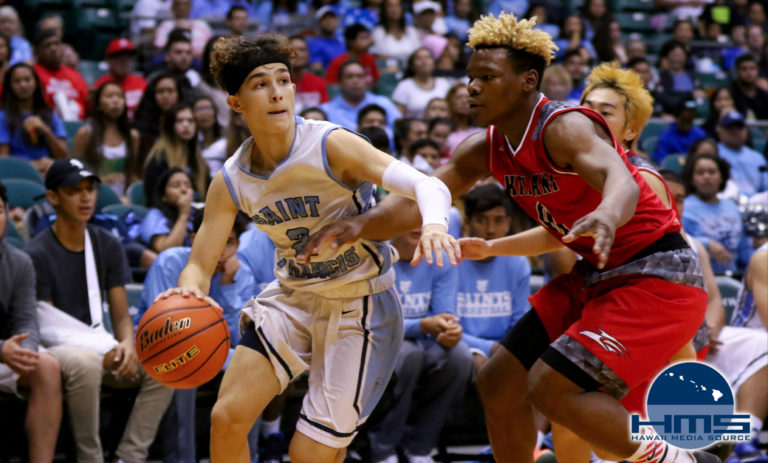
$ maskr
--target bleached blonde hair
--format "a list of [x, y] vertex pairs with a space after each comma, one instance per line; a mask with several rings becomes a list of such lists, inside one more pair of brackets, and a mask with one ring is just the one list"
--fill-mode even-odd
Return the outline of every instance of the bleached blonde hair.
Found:
[[627, 127], [637, 130], [637, 137], [628, 144], [632, 147], [652, 114], [653, 110], [653, 98], [650, 93], [645, 87], [642, 79], [635, 71], [621, 69], [617, 62], [610, 63], [603, 63], [593, 69], [587, 78], [587, 82], [579, 102], [583, 103], [589, 93], [596, 89], [606, 88], [614, 91], [625, 97], [624, 108]]
[[484, 16], [477, 20], [469, 31], [469, 40], [468, 45], [473, 49], [493, 47], [502, 47], [512, 50], [517, 50], [541, 57], [547, 66], [552, 61], [558, 48], [554, 43], [551, 36], [542, 30], [532, 29], [536, 22], [535, 17], [531, 19], [523, 19], [518, 21], [514, 14], [501, 12], [497, 18], [492, 14]]

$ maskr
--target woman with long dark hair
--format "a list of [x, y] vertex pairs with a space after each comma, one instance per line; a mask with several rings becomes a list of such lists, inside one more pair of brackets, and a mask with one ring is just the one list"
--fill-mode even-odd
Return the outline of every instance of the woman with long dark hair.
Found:
[[107, 82], [98, 87], [93, 97], [91, 116], [88, 122], [79, 129], [74, 137], [72, 152], [73, 157], [79, 157], [95, 170], [103, 182], [111, 186], [118, 194], [122, 195], [126, 185], [126, 160], [135, 156], [139, 141], [138, 131], [132, 129], [128, 117], [125, 95], [120, 85], [114, 82]]
[[183, 100], [182, 90], [174, 77], [166, 73], [162, 73], [151, 80], [141, 100], [134, 116], [135, 126], [139, 133], [140, 139], [136, 157], [129, 160], [128, 170], [129, 180], [142, 178], [143, 169], [147, 155], [156, 141], [160, 134], [161, 118], [164, 112], [171, 108], [176, 103]]
[[17, 63], [8, 70], [3, 79], [3, 92], [0, 103], [0, 156], [12, 155], [24, 158], [43, 173], [50, 166], [53, 158], [67, 157], [66, 132], [61, 120], [45, 102], [40, 81], [32, 66], [26, 63]]
[[171, 167], [178, 167], [184, 169], [190, 176], [194, 190], [199, 194], [200, 198], [204, 198], [209, 178], [207, 166], [201, 156], [197, 139], [197, 127], [192, 108], [188, 103], [177, 103], [164, 113], [160, 136], [151, 149], [145, 162], [144, 177], [144, 184], [145, 198], [152, 198], [161, 175]]
[[184, 169], [179, 167], [173, 167], [164, 171], [159, 178], [151, 199], [151, 208], [142, 222], [140, 228], [140, 236], [143, 243], [155, 252], [159, 253], [168, 248], [189, 245], [189, 234], [192, 228], [192, 203], [194, 192], [192, 185], [192, 179]]
[[215, 174], [226, 160], [228, 156], [226, 148], [227, 143], [222, 126], [218, 123], [218, 110], [212, 99], [207, 96], [201, 96], [193, 103], [193, 111], [198, 130], [198, 138], [201, 154], [208, 166], [210, 175]]

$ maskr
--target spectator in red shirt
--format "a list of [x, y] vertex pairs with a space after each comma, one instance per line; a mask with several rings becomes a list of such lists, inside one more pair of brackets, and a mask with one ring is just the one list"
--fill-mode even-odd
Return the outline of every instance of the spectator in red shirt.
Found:
[[292, 46], [296, 52], [291, 64], [292, 79], [296, 86], [295, 99], [295, 112], [299, 113], [306, 108], [318, 106], [322, 103], [328, 102], [329, 98], [325, 81], [321, 78], [311, 73], [305, 71], [309, 61], [309, 53], [306, 39], [300, 35], [295, 35], [290, 38]]
[[127, 109], [129, 119], [133, 120], [133, 115], [147, 86], [146, 80], [140, 74], [130, 73], [133, 69], [136, 52], [131, 41], [124, 38], [119, 38], [110, 42], [106, 50], [105, 59], [109, 68], [109, 72], [97, 80], [92, 87], [99, 88], [105, 83], [110, 82], [115, 82], [121, 86], [125, 95]]
[[[57, 110], [64, 120], [81, 120], [85, 118], [88, 93], [88, 87], [82, 76], [74, 69], [62, 64], [62, 41], [56, 30], [50, 29], [37, 30], [33, 40], [37, 59], [34, 68], [40, 79], [43, 88], [43, 92], [46, 103]], [[61, 97], [53, 98], [58, 93]]]
[[344, 33], [347, 52], [340, 55], [331, 61], [325, 76], [326, 83], [338, 84], [338, 70], [341, 64], [350, 59], [359, 61], [363, 65], [366, 76], [366, 83], [369, 88], [373, 88], [380, 75], [373, 55], [368, 53], [368, 49], [373, 45], [370, 30], [361, 24], [357, 23], [351, 25], [346, 28]]

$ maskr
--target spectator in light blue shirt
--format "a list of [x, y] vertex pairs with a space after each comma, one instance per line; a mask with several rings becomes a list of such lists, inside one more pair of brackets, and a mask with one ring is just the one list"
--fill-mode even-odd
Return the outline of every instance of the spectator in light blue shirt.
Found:
[[[239, 311], [254, 294], [254, 280], [249, 266], [241, 264], [237, 254], [239, 238], [248, 226], [249, 218], [242, 212], [237, 215], [232, 230], [217, 264], [215, 272], [211, 279], [209, 295], [223, 310], [223, 315], [228, 324], [230, 335], [230, 358], [239, 340]], [[173, 401], [163, 420], [164, 446], [165, 461], [196, 461], [195, 450], [195, 403], [196, 389], [175, 390]], [[187, 264], [191, 250], [191, 247], [172, 247], [160, 253], [147, 274], [134, 323], [137, 324], [159, 294], [170, 288], [176, 287], [180, 274]], [[203, 210], [196, 212], [194, 223], [194, 231], [198, 230], [202, 222]], [[190, 238], [194, 240], [194, 232]]]
[[[528, 300], [530, 293], [530, 265], [527, 258], [519, 256], [498, 256], [479, 261], [467, 260], [459, 266], [459, 281], [457, 297], [457, 313], [464, 328], [464, 341], [470, 346], [476, 368], [480, 369], [496, 349], [506, 333], [530, 308]], [[507, 235], [510, 229], [512, 208], [511, 201], [497, 184], [488, 184], [472, 189], [464, 198], [466, 221], [469, 235], [487, 240], [500, 238]]]
[[[421, 262], [417, 267], [410, 264], [421, 234], [420, 228], [393, 238], [392, 244], [397, 249], [400, 260], [394, 264], [397, 276], [397, 286], [405, 319], [405, 339], [399, 353], [392, 381], [393, 400], [380, 419], [369, 431], [371, 462], [396, 461], [396, 451], [398, 447], [406, 453], [409, 461], [430, 461], [413, 457], [426, 457], [437, 444], [439, 436], [454, 401], [463, 394], [473, 368], [468, 346], [461, 341], [462, 329], [455, 314], [458, 269], [449, 265], [441, 268]], [[418, 387], [420, 393], [414, 394]]]
[[706, 132], [700, 127], [694, 126], [694, 122], [697, 112], [696, 101], [689, 100], [678, 104], [674, 110], [675, 114], [675, 120], [660, 136], [654, 152], [652, 156], [656, 163], [661, 164], [668, 155], [675, 154], [683, 154], [687, 153], [694, 142], [707, 136]]
[[682, 173], [683, 183], [688, 195], [685, 200], [682, 223], [686, 233], [698, 239], [707, 249], [711, 257], [713, 271], [717, 274], [722, 274], [728, 271], [734, 272], [743, 270], [748, 263], [752, 253], [752, 248], [744, 231], [742, 218], [737, 205], [732, 201], [718, 198], [718, 193], [723, 190], [729, 177], [729, 165], [723, 158], [709, 153], [692, 155], [687, 160]]
[[240, 244], [238, 252], [238, 257], [240, 261], [249, 267], [254, 277], [255, 286], [254, 291], [254, 295], [259, 294], [269, 283], [275, 279], [274, 272], [274, 260], [275, 246], [267, 234], [258, 229], [256, 226], [252, 226], [240, 236]]
[[17, 63], [22, 62], [27, 62], [32, 63], [34, 59], [33, 49], [28, 41], [20, 36], [20, 24], [19, 17], [15, 9], [9, 5], [0, 7], [0, 33], [10, 38], [10, 44], [11, 53], [8, 65], [12, 66]]
[[394, 120], [401, 118], [401, 113], [392, 101], [388, 98], [369, 92], [366, 83], [366, 76], [364, 68], [358, 61], [348, 60], [339, 67], [339, 84], [340, 94], [330, 101], [320, 106], [327, 115], [329, 121], [340, 125], [350, 130], [356, 130], [358, 112], [364, 107], [370, 104], [376, 104], [382, 107], [386, 112], [387, 127], [390, 131], [394, 130]]
[[718, 147], [719, 155], [729, 163], [731, 178], [738, 188], [739, 195], [751, 196], [768, 189], [768, 171], [766, 171], [766, 160], [761, 154], [745, 145], [748, 137], [748, 131], [744, 116], [735, 109], [722, 115], [716, 130], [720, 140]]

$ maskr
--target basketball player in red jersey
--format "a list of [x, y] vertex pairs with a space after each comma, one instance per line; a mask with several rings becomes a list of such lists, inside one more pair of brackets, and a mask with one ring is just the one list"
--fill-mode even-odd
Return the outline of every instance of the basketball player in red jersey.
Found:
[[[478, 377], [478, 387], [483, 399], [491, 441], [497, 462], [530, 462], [536, 437], [532, 419], [532, 406], [598, 448], [633, 462], [718, 462], [717, 457], [701, 452], [682, 451], [661, 441], [631, 442], [627, 413], [618, 400], [631, 389], [654, 375], [693, 337], [703, 320], [706, 296], [698, 260], [681, 235], [674, 211], [665, 207], [621, 151], [600, 114], [590, 109], [547, 100], [538, 91], [540, 76], [555, 52], [550, 35], [532, 28], [533, 23], [502, 13], [499, 18], [483, 17], [471, 28], [469, 45], [475, 50], [468, 65], [470, 107], [477, 125], [488, 125], [488, 131], [469, 137], [436, 173], [456, 197], [464, 193], [479, 179], [491, 173], [526, 212], [540, 223], [540, 227], [497, 240], [464, 239], [461, 251], [466, 258], [481, 259], [491, 255], [538, 255], [567, 246], [583, 257], [572, 273], [560, 276], [531, 298], [533, 309], [510, 331]], [[358, 237], [382, 238], [418, 225], [415, 203], [390, 197], [364, 214], [330, 225], [310, 238], [305, 254], [327, 243], [334, 247]], [[568, 294], [570, 305], [550, 304], [548, 294]]]

